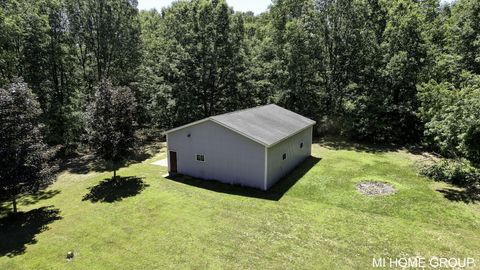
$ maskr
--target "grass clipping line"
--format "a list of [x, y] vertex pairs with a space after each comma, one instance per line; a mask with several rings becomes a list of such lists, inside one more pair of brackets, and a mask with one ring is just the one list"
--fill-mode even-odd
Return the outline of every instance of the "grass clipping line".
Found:
[[391, 195], [397, 192], [393, 185], [389, 184], [389, 183], [373, 181], [365, 181], [356, 185], [356, 189], [361, 193], [368, 196], [382, 196]]

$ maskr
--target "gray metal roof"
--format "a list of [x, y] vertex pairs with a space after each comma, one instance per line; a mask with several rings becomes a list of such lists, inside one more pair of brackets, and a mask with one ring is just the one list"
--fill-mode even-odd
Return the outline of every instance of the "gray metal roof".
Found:
[[167, 131], [168, 133], [205, 121], [210, 120], [217, 123], [238, 133], [268, 147], [273, 145], [315, 124], [315, 121], [273, 104], [269, 105], [261, 106], [210, 117]]

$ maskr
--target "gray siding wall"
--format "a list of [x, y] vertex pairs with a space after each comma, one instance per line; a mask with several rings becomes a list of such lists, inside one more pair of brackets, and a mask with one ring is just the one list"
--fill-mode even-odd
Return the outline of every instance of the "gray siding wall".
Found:
[[[312, 131], [312, 127], [309, 127], [295, 135], [267, 149], [267, 188], [269, 188], [275, 184], [278, 180], [292, 171], [297, 166], [301, 163], [308, 157], [311, 155]], [[287, 157], [283, 161], [283, 154], [285, 153]], [[300, 148], [300, 143], [303, 143], [303, 148]]]
[[[220, 181], [225, 183], [238, 184], [257, 188], [264, 189], [265, 147], [262, 145], [240, 135], [220, 125], [210, 121], [206, 121], [168, 134], [168, 150], [177, 152], [177, 172], [183, 174], [202, 179], [211, 179]], [[197, 161], [195, 156], [202, 153], [205, 157], [205, 162]], [[190, 133], [190, 137], [186, 136]], [[168, 155], [168, 163], [170, 159]]]

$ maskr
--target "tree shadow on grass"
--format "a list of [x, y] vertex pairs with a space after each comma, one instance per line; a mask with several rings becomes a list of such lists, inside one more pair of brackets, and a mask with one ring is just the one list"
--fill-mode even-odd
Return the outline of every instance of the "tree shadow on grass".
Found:
[[457, 188], [459, 189], [451, 188], [437, 189], [437, 191], [443, 194], [445, 198], [452, 201], [459, 202], [463, 202], [468, 204], [471, 203], [475, 203], [480, 202], [480, 189], [479, 189], [475, 187], [469, 187], [465, 188]]
[[49, 206], [47, 207], [43, 207], [31, 210], [27, 212], [20, 212], [6, 216], [0, 219], [0, 257], [4, 256], [13, 257], [24, 253], [27, 245], [35, 244], [37, 241], [35, 238], [36, 235], [49, 229], [47, 225], [62, 218], [59, 214], [60, 213], [59, 209], [53, 208], [53, 206]]
[[109, 178], [105, 179], [95, 186], [89, 188], [90, 191], [84, 196], [82, 200], [84, 201], [88, 200], [92, 202], [106, 202], [111, 203], [116, 201], [120, 201], [124, 198], [135, 196], [139, 194], [142, 190], [149, 186], [140, 178], [131, 176], [127, 177], [120, 177], [118, 176], [114, 178]]
[[393, 152], [401, 150], [404, 150], [410, 153], [419, 155], [423, 154], [428, 151], [421, 146], [417, 145], [400, 144], [390, 143], [378, 143], [358, 142], [354, 142], [346, 139], [335, 137], [324, 137], [326, 138], [321, 138], [316, 141], [319, 145], [329, 149], [338, 150], [347, 150], [361, 152], [374, 153]]
[[167, 179], [180, 183], [217, 192], [235, 195], [276, 201], [280, 200], [287, 191], [313, 167], [321, 160], [321, 158], [310, 156], [285, 177], [281, 179], [272, 187], [268, 191], [263, 191], [258, 189], [236, 185], [222, 183], [214, 180], [206, 180], [194, 178], [183, 175], [176, 175], [168, 176]]
[[[71, 173], [80, 174], [86, 174], [92, 171], [101, 172], [110, 171], [111, 169], [108, 163], [101, 160], [101, 158], [93, 154], [80, 154], [82, 155], [73, 156], [68, 158], [64, 158], [59, 165], [59, 171], [67, 171]], [[161, 142], [153, 142], [138, 142], [134, 149], [133, 148], [131, 152], [126, 160], [122, 164], [118, 164], [122, 167], [137, 163], [140, 163], [153, 156], [157, 153], [161, 151], [164, 146]]]
[[80, 174], [86, 174], [92, 171], [101, 172], [107, 171], [108, 169], [105, 163], [98, 157], [92, 154], [82, 155], [69, 158], [61, 161], [59, 167], [59, 171], [67, 171], [71, 173]]
[[0, 216], [3, 216], [10, 212], [12, 209], [13, 208], [6, 206], [8, 205], [7, 202], [1, 201], [0, 204]]
[[43, 200], [49, 199], [59, 194], [60, 192], [60, 190], [40, 190], [35, 193], [27, 196], [24, 196], [21, 200], [21, 204], [24, 205], [30, 205], [35, 204], [40, 201]]
[[[21, 196], [18, 197], [18, 204], [21, 205], [32, 205], [37, 203], [40, 201], [52, 198], [60, 193], [60, 190], [55, 190], [49, 189], [51, 190], [40, 190], [35, 193], [31, 194], [25, 194]], [[12, 204], [11, 199], [6, 196], [5, 196], [1, 198], [0, 199], [0, 216], [2, 216], [6, 215], [12, 211]]]

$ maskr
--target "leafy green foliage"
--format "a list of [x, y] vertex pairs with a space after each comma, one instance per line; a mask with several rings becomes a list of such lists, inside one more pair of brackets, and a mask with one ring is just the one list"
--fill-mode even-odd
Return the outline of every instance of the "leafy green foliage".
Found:
[[171, 107], [169, 96], [171, 88], [166, 82], [165, 77], [167, 76], [168, 64], [164, 49], [165, 41], [163, 35], [164, 28], [162, 17], [156, 10], [151, 11], [144, 11], [140, 12], [139, 17], [141, 26], [142, 56], [142, 62], [139, 68], [138, 79], [134, 86], [138, 90], [137, 100], [139, 104], [138, 111], [139, 124], [150, 124], [156, 127], [167, 127], [172, 126], [170, 113]]
[[[162, 64], [154, 65], [156, 69], [161, 69], [164, 76], [159, 80], [163, 86], [163, 80], [166, 86], [160, 87], [160, 95], [153, 95], [153, 101], [162, 106], [167, 105], [167, 111], [175, 124], [183, 123], [199, 119], [199, 118], [254, 105], [246, 79], [244, 24], [242, 15], [233, 15], [233, 11], [229, 9], [225, 1], [202, 1], [182, 2], [176, 3], [162, 14], [162, 26], [155, 31], [161, 31], [162, 38], [155, 37], [158, 41], [163, 43], [163, 53], [155, 56]], [[166, 95], [168, 98], [168, 102], [163, 101]]]
[[464, 143], [463, 143], [466, 149], [466, 155], [469, 159], [478, 164], [480, 164], [480, 124], [477, 120], [477, 122], [473, 124], [468, 128], [464, 137]]
[[463, 160], [444, 159], [429, 165], [423, 166], [420, 170], [421, 174], [432, 178], [438, 181], [442, 181], [465, 187], [469, 187], [480, 184], [480, 170], [474, 167], [467, 161]]
[[111, 78], [112, 82], [117, 85], [126, 85], [135, 80], [138, 65], [140, 64], [140, 25], [138, 17], [138, 11], [136, 7], [136, 1], [92, 0], [75, 1], [71, 0], [65, 0], [66, 11], [70, 29], [70, 36], [76, 45], [75, 56], [84, 81], [84, 86], [91, 90], [95, 84], [105, 78]]
[[450, 40], [453, 51], [460, 56], [460, 62], [464, 69], [480, 74], [480, 24], [478, 23], [480, 11], [480, 5], [479, 1], [473, 0], [458, 0], [452, 9], [450, 35]]
[[113, 87], [109, 80], [103, 80], [96, 89], [95, 98], [87, 111], [88, 133], [90, 143], [95, 152], [107, 162], [113, 170], [115, 175], [117, 170], [129, 154], [134, 142], [134, 136], [136, 101], [133, 92], [127, 87]]
[[316, 118], [320, 111], [320, 98], [324, 85], [319, 78], [320, 73], [324, 70], [322, 60], [318, 51], [321, 50], [319, 41], [321, 40], [316, 28], [319, 22], [315, 16], [312, 1], [299, 1], [295, 3], [291, 1], [279, 1], [276, 6], [272, 7], [273, 40], [277, 42], [275, 45], [277, 50], [276, 55], [278, 62], [275, 63], [279, 74], [277, 78], [274, 82], [279, 94], [278, 102], [285, 107], [312, 118]]
[[13, 200], [13, 211], [17, 212], [16, 203], [16, 198], [19, 194], [26, 193], [33, 193], [45, 187], [53, 181], [53, 175], [54, 167], [48, 164], [53, 154], [44, 142], [40, 132], [39, 117], [41, 112], [39, 104], [35, 96], [25, 83], [17, 81], [9, 85], [6, 89], [0, 88], [0, 117], [1, 121], [0, 130], [0, 195], [6, 195]]
[[478, 106], [476, 90], [480, 84], [479, 45], [480, 28], [478, 22], [480, 4], [474, 0], [459, 0], [451, 5], [441, 5], [439, 0], [412, 1], [408, 0], [275, 0], [267, 12], [257, 15], [233, 11], [224, 0], [201, 0], [179, 1], [160, 11], [137, 11], [137, 1], [95, 0], [8, 0], [0, 3], [0, 86], [10, 82], [16, 77], [23, 77], [39, 100], [46, 142], [53, 145], [62, 145], [67, 154], [85, 142], [85, 123], [81, 117], [94, 98], [95, 86], [108, 77], [113, 86], [127, 86], [133, 91], [137, 104], [137, 122], [140, 127], [166, 129], [212, 115], [268, 103], [276, 103], [317, 121], [319, 134], [334, 133], [357, 139], [378, 142], [427, 142], [446, 155], [463, 157], [478, 162], [478, 123], [471, 120], [479, 117], [475, 110]]
[[433, 81], [419, 87], [419, 98], [421, 102], [421, 106], [419, 110], [419, 116], [425, 124], [425, 134], [436, 148], [446, 155], [451, 156], [468, 157], [473, 161], [478, 162], [479, 158], [478, 153], [478, 134], [480, 111], [480, 90], [476, 84], [472, 85], [465, 84], [463, 89], [456, 89], [452, 84], [446, 83], [439, 84]]
[[83, 126], [80, 115], [93, 96], [93, 86], [104, 76], [110, 76], [118, 84], [123, 85], [133, 82], [140, 59], [139, 26], [137, 16], [136, 2], [124, 1], [78, 1], [60, 0], [24, 1], [8, 0], [0, 4], [0, 27], [2, 31], [0, 42], [2, 49], [0, 65], [0, 85], [11, 81], [16, 77], [23, 77], [37, 96], [42, 110], [41, 115], [45, 128], [46, 141], [51, 144], [62, 144], [66, 151], [74, 150], [82, 134]]
[[385, 80], [383, 105], [388, 116], [386, 120], [390, 123], [389, 128], [386, 135], [391, 135], [390, 140], [399, 136], [404, 136], [408, 139], [418, 137], [417, 131], [419, 130], [418, 121], [415, 115], [418, 106], [416, 98], [416, 85], [419, 81], [418, 77], [423, 65], [426, 55], [424, 40], [421, 35], [422, 25], [423, 22], [420, 11], [419, 6], [412, 1], [400, 1], [390, 1], [392, 6], [388, 8], [387, 22], [381, 46], [383, 52], [385, 65], [382, 70], [382, 75]]
[[337, 132], [356, 138], [370, 140], [387, 140], [385, 130], [390, 126], [384, 119], [385, 115], [384, 111], [386, 107], [382, 105], [385, 99], [385, 95], [380, 70], [382, 66], [382, 55], [380, 51], [380, 45], [385, 27], [386, 15], [385, 7], [376, 1], [372, 1], [368, 3], [359, 1], [317, 1], [321, 7], [320, 12], [323, 28], [324, 43], [326, 64], [326, 71], [324, 75], [326, 83], [326, 91], [323, 103], [325, 116], [322, 122], [332, 123]]

